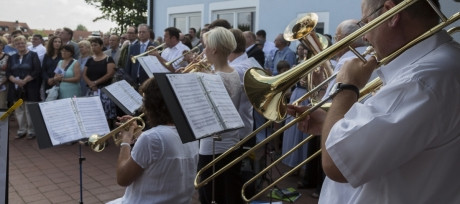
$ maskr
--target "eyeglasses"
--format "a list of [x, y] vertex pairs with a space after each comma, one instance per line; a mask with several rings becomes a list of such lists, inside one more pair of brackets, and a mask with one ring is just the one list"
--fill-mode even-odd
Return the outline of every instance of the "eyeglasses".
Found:
[[360, 28], [367, 24], [368, 21], [367, 21], [369, 17], [373, 16], [375, 14], [385, 6], [383, 5], [381, 5], [367, 16], [361, 19], [357, 24]]

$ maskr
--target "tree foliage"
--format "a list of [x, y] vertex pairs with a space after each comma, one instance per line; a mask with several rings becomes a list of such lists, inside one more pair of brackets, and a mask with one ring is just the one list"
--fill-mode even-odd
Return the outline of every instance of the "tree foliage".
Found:
[[78, 24], [76, 29], [74, 30], [83, 31], [88, 31], [88, 30], [84, 25], [80, 24]]
[[141, 23], [146, 23], [147, 19], [147, 0], [85, 0], [86, 4], [92, 5], [99, 9], [102, 13], [102, 15], [94, 19], [93, 18], [93, 22], [103, 19], [114, 21], [118, 24], [118, 27], [110, 31], [113, 32], [124, 33], [128, 25], [137, 25]]

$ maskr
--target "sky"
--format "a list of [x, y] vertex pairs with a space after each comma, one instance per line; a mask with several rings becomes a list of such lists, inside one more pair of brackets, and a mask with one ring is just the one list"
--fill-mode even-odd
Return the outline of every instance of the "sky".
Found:
[[84, 0], [15, 0], [7, 1], [5, 0], [0, 7], [0, 21], [17, 21], [27, 23], [30, 29], [49, 29], [54, 30], [57, 28], [68, 27], [75, 31], [78, 24], [82, 24], [90, 31], [97, 31], [108, 32], [110, 28], [116, 27], [116, 23], [106, 20], [100, 20], [96, 22], [91, 21], [102, 14], [95, 6], [88, 5]]

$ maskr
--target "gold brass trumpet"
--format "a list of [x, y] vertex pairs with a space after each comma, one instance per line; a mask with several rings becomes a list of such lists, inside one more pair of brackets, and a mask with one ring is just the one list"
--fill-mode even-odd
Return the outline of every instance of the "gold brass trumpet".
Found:
[[184, 50], [183, 54], [172, 60], [165, 63], [165, 66], [169, 66], [168, 67], [175, 62], [181, 58], [187, 55], [187, 54], [191, 54], [190, 53], [199, 51], [199, 46], [202, 44], [200, 43], [194, 47], [190, 50]]
[[[145, 115], [144, 114], [143, 112], [142, 114], [136, 117], [134, 117], [127, 121], [107, 134], [103, 136], [100, 137], [96, 134], [91, 135], [88, 139], [88, 143], [91, 149], [96, 152], [100, 152], [103, 151], [106, 145], [106, 141], [111, 138], [113, 138], [116, 145], [118, 145], [121, 143], [121, 139], [120, 139], [116, 136], [122, 131], [128, 129], [129, 125], [133, 122], [138, 120], [141, 125], [138, 126], [138, 131], [142, 131], [143, 130], [145, 126], [145, 121], [141, 118]], [[134, 135], [136, 135], [140, 132], [135, 132]]]
[[212, 71], [211, 68], [212, 65], [209, 63], [206, 57], [205, 55], [204, 57], [204, 52], [203, 52], [195, 58], [194, 61], [189, 64], [183, 69], [181, 73], [190, 73], [199, 72], [208, 73]]
[[132, 56], [131, 59], [132, 63], [136, 63], [137, 58], [144, 56], [148, 54], [153, 51], [158, 50], [162, 48], [167, 44], [164, 43], [152, 49], [148, 50], [143, 53], [139, 54], [135, 56]]

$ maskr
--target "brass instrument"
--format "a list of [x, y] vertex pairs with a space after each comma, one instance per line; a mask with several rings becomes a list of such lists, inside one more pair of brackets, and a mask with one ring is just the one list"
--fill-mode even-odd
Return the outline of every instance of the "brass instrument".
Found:
[[201, 53], [201, 54], [197, 56], [196, 60], [199, 60], [195, 62], [193, 62], [188, 65], [183, 69], [182, 73], [191, 73], [198, 72], [207, 73], [212, 72], [211, 67], [212, 66], [208, 61], [206, 57], [205, 55], [204, 57], [204, 52]]
[[139, 54], [135, 56], [132, 56], [131, 59], [132, 63], [136, 63], [137, 58], [144, 56], [148, 54], [153, 51], [158, 50], [165, 47], [166, 45], [167, 44], [163, 43], [162, 44], [152, 49], [148, 50], [143, 53]]
[[[141, 130], [145, 128], [145, 123], [143, 119], [141, 118], [145, 115], [144, 114], [143, 112], [142, 114], [136, 117], [134, 117], [127, 121], [107, 134], [103, 136], [99, 137], [99, 136], [95, 134], [91, 135], [88, 139], [88, 143], [91, 149], [96, 152], [100, 152], [103, 151], [106, 145], [106, 141], [111, 138], [113, 138], [116, 145], [118, 145], [121, 143], [121, 139], [120, 139], [116, 136], [122, 131], [128, 129], [129, 125], [131, 125], [131, 123], [135, 121], [138, 121], [142, 124], [138, 126], [138, 131], [143, 131]], [[135, 132], [134, 135], [136, 135], [141, 132]]]
[[460, 27], [454, 27], [452, 28], [451, 28], [448, 30], [447, 31], [450, 35], [454, 34], [458, 32], [460, 32]]
[[[291, 21], [285, 29], [283, 35], [284, 39], [288, 41], [292, 41], [299, 40], [303, 45], [307, 47], [309, 51], [309, 57], [317, 54], [328, 47], [328, 41], [326, 37], [314, 31], [318, 21], [318, 16], [314, 13], [307, 13], [307, 14]], [[325, 79], [331, 76], [333, 72], [333, 67], [329, 60], [327, 60], [317, 68], [316, 68], [314, 72], [317, 77], [322, 77]], [[301, 77], [301, 82], [306, 82], [308, 87], [312, 88], [317, 85], [313, 81], [321, 81], [314, 77], [314, 73], [308, 73]], [[319, 100], [322, 96], [318, 95], [319, 91], [313, 95], [315, 96], [309, 97], [313, 100]]]
[[[244, 201], [248, 203], [256, 198], [275, 185], [287, 177], [295, 172], [304, 165], [309, 162], [321, 153], [321, 150], [316, 151], [316, 152], [305, 160], [273, 182], [263, 189], [258, 193], [252, 197], [248, 199], [245, 195], [245, 188], [255, 181], [261, 176], [274, 166], [280, 162], [289, 155], [301, 147], [317, 135], [310, 135], [295, 146], [291, 149], [258, 173], [245, 183], [243, 184], [242, 189], [242, 196]], [[269, 138], [274, 138], [273, 139], [295, 124], [320, 107], [330, 107], [330, 103], [326, 103], [328, 99], [326, 99], [318, 103], [301, 114], [290, 122], [286, 124], [278, 130], [271, 135], [266, 138], [266, 140]], [[376, 78], [367, 84], [364, 88], [360, 90], [360, 96], [359, 101], [362, 101], [363, 99], [367, 99], [369, 94], [372, 94], [372, 92], [382, 86], [382, 82], [380, 78]]]
[[[269, 125], [276, 120], [280, 120], [286, 116], [286, 105], [283, 101], [285, 91], [291, 87], [306, 73], [310, 73], [320, 64], [336, 55], [340, 51], [348, 47], [354, 52], [357, 53], [353, 48], [349, 47], [354, 41], [361, 37], [367, 32], [375, 28], [409, 6], [419, 0], [404, 0], [391, 9], [376, 18], [370, 22], [333, 45], [304, 62], [284, 73], [280, 75], [272, 77], [262, 69], [256, 68], [251, 68], [245, 73], [244, 84], [245, 90], [254, 108], [260, 110], [259, 112], [269, 112], [271, 116], [275, 116], [256, 130], [247, 136], [233, 147], [228, 150], [199, 170], [194, 181], [195, 188], [199, 188], [205, 185], [210, 181], [264, 145], [291, 126], [302, 120], [312, 112], [312, 108], [306, 111], [249, 150], [244, 153], [222, 168], [207, 178], [202, 178], [199, 184], [198, 179], [202, 173], [224, 158]], [[441, 17], [443, 21], [439, 24], [410, 42], [403, 46], [393, 53], [386, 57], [378, 61], [378, 66], [386, 64], [414, 45], [429, 37], [440, 30], [456, 21], [460, 18], [460, 11], [449, 18]], [[324, 105], [325, 101], [322, 101], [315, 105], [316, 108]], [[364, 88], [372, 86], [371, 90], [375, 89], [375, 84], [369, 84]], [[319, 85], [305, 95], [319, 89]], [[441, 12], [431, 4], [438, 14]], [[242, 188], [243, 198], [247, 202], [249, 201], [244, 197], [244, 192]], [[361, 60], [365, 60], [363, 56], [358, 56]], [[302, 145], [299, 145], [290, 151], [291, 152]], [[268, 188], [270, 188], [277, 183], [272, 183]], [[301, 164], [304, 164], [309, 161], [305, 161]], [[363, 94], [364, 89], [360, 92]], [[315, 155], [319, 155], [318, 151]]]
[[199, 51], [199, 47], [201, 44], [200, 42], [198, 45], [194, 47], [190, 50], [184, 50], [183, 54], [172, 60], [165, 63], [165, 66], [169, 67], [172, 64], [176, 61], [188, 54], [192, 53], [193, 52]]

